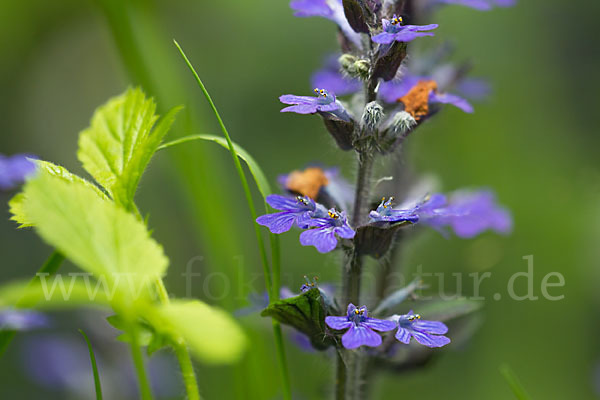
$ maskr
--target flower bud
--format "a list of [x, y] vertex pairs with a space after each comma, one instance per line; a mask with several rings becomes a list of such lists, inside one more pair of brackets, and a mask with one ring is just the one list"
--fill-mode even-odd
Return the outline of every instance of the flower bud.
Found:
[[398, 111], [392, 118], [389, 124], [388, 131], [397, 137], [402, 137], [409, 133], [411, 129], [417, 125], [417, 121], [415, 119], [412, 115], [405, 111]]
[[378, 127], [384, 116], [383, 108], [380, 104], [375, 101], [372, 101], [365, 106], [362, 116], [361, 121], [362, 128], [369, 133], [376, 131]]

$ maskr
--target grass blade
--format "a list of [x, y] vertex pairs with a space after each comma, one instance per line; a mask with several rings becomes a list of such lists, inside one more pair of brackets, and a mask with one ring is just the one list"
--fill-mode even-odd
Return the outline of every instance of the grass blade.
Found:
[[509, 366], [505, 364], [500, 367], [500, 371], [503, 376], [509, 385], [513, 393], [518, 400], [531, 400], [531, 397], [527, 393], [520, 382], [518, 378], [514, 372]]
[[94, 380], [96, 395], [96, 400], [102, 400], [102, 392], [99, 374], [98, 371], [95, 355], [89, 339], [83, 330], [79, 329], [79, 333], [80, 332], [84, 338], [87, 344], [90, 356], [91, 363], [93, 372]]
[[[276, 238], [271, 237], [272, 248], [273, 264], [273, 278], [270, 272], [264, 243], [259, 226], [255, 221], [257, 217], [256, 210], [249, 186], [242, 168], [238, 154], [220, 115], [211, 97], [199, 76], [179, 44], [174, 39], [174, 43], [188, 67], [194, 76], [200, 88], [207, 100], [218, 122], [226, 141], [241, 182], [254, 224], [259, 250], [261, 256], [267, 289], [269, 291], [271, 300], [279, 299], [279, 278], [280, 274], [279, 249], [278, 243]], [[273, 326], [277, 353], [281, 371], [283, 384], [283, 394], [285, 400], [291, 399], [291, 389], [289, 381], [289, 375], [285, 358], [285, 351], [281, 331], [280, 324], [274, 323]]]

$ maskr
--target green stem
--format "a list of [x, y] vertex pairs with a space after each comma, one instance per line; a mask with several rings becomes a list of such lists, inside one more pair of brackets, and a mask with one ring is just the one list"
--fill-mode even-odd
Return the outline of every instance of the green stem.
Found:
[[[37, 282], [39, 274], [46, 274], [53, 275], [57, 272], [65, 258], [62, 254], [55, 250], [49, 257], [40, 269], [37, 271], [36, 276], [31, 279], [28, 285], [30, 287]], [[16, 335], [17, 331], [0, 331], [0, 356], [1, 358]], [[16, 302], [15, 308], [25, 308], [32, 305], [27, 304], [24, 297]]]
[[188, 400], [201, 400], [197, 379], [189, 351], [185, 342], [174, 346], [176, 355], [180, 365], [183, 380], [186, 390]]
[[346, 400], [346, 376], [347, 378], [346, 370], [346, 366], [342, 357], [342, 350], [338, 350], [336, 360], [336, 374], [335, 389], [336, 397], [335, 395], [336, 400]]
[[[257, 215], [249, 185], [246, 179], [241, 163], [229, 134], [221, 117], [211, 97], [193, 66], [178, 43], [174, 39], [175, 44], [188, 67], [194, 76], [200, 88], [208, 102], [216, 118], [226, 140], [236, 169], [243, 188], [253, 222], [256, 221]], [[271, 301], [279, 299], [280, 273], [279, 248], [277, 239], [271, 236], [272, 263], [272, 268], [273, 278], [271, 275], [264, 243], [259, 225], [255, 222], [254, 223], [255, 232], [263, 267], [263, 272], [265, 279], [266, 288], [270, 294]], [[287, 366], [284, 345], [281, 330], [279, 323], [273, 323], [273, 330], [280, 369], [282, 376], [283, 391], [285, 400], [291, 399], [291, 388]]]
[[140, 392], [140, 398], [143, 400], [152, 400], [153, 398], [146, 371], [145, 369], [142, 351], [137, 339], [137, 328], [134, 322], [129, 326], [129, 332], [131, 337], [130, 348], [133, 361], [138, 381]]

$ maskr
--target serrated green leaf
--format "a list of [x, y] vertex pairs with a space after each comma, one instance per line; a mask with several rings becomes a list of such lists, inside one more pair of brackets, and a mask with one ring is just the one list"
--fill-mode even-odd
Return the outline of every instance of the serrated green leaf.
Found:
[[151, 239], [144, 224], [112, 202], [103, 200], [94, 190], [78, 181], [67, 182], [55, 176], [43, 174], [27, 182], [24, 189], [25, 201], [23, 205], [25, 213], [35, 225], [40, 236], [82, 269], [95, 275], [95, 278], [106, 284], [102, 290], [106, 289], [109, 295], [131, 300], [148, 294], [156, 279], [165, 273], [168, 263], [161, 246]]
[[174, 300], [167, 304], [150, 308], [144, 313], [148, 320], [157, 332], [164, 335], [175, 342], [185, 341], [190, 347], [194, 355], [200, 360], [207, 363], [214, 363], [218, 364], [235, 362], [239, 359], [247, 344], [247, 340], [240, 327], [231, 316], [224, 311], [199, 301]]
[[115, 202], [129, 210], [133, 209], [133, 198], [140, 179], [145, 169], [173, 122], [179, 108], [173, 109], [152, 129], [158, 118], [155, 114], [156, 106], [152, 99], [148, 99], [140, 89], [128, 89], [124, 94], [111, 99], [105, 104], [97, 109], [92, 117], [90, 126], [79, 134], [79, 142], [78, 157], [86, 171], [109, 192]]
[[[84, 185], [92, 190], [102, 199], [109, 200], [109, 198], [102, 190], [92, 183], [76, 175], [71, 173], [63, 167], [46, 161], [38, 160], [34, 160], [37, 167], [37, 175], [48, 175], [56, 177], [66, 182], [73, 182]], [[12, 198], [9, 202], [10, 211], [12, 215], [11, 219], [21, 225], [18, 227], [20, 228], [33, 226], [31, 219], [26, 215], [23, 206], [25, 200], [25, 196], [24, 192], [20, 192]]]
[[324, 321], [326, 313], [322, 296], [318, 288], [314, 288], [305, 292], [298, 296], [273, 302], [266, 309], [262, 311], [261, 315], [271, 317], [283, 324], [289, 325], [308, 336], [315, 348], [322, 350], [334, 344], [333, 338], [326, 334]]

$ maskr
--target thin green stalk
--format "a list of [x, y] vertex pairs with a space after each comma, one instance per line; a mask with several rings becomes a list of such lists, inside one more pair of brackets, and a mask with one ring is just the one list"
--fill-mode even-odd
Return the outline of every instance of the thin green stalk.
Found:
[[[253, 221], [257, 219], [257, 214], [251, 192], [239, 159], [229, 134], [219, 113], [210, 95], [206, 89], [202, 81], [184, 52], [180, 45], [174, 39], [174, 44], [178, 49], [188, 67], [194, 76], [200, 88], [207, 100], [217, 120], [227, 142], [234, 164], [239, 176]], [[273, 269], [273, 279], [270, 273], [266, 251], [259, 225], [254, 221], [255, 231], [263, 268], [267, 290], [269, 291], [271, 300], [275, 300], [279, 298], [280, 273], [279, 254], [279, 249], [277, 239], [272, 237], [271, 242]], [[273, 328], [276, 346], [282, 379], [284, 399], [291, 400], [291, 388], [287, 366], [284, 345], [280, 325], [274, 321]]]
[[96, 396], [96, 400], [102, 400], [103, 396], [102, 397], [102, 392], [99, 374], [96, 359], [91, 343], [89, 339], [83, 330], [79, 329], [79, 333], [80, 332], [84, 338], [87, 344], [89, 352], [92, 368], [94, 380]]
[[[188, 400], [201, 400], [197, 377], [194, 370], [192, 359], [187, 346], [185, 342], [181, 342], [173, 345], [177, 359], [180, 365], [182, 376], [186, 390]], [[161, 278], [157, 278], [155, 284], [159, 299], [162, 304], [170, 304], [170, 299], [163, 281]]]
[[134, 365], [140, 392], [140, 398], [143, 400], [152, 400], [153, 397], [144, 364], [142, 351], [137, 339], [137, 328], [133, 322], [130, 326], [129, 331], [131, 339], [130, 344], [130, 349]]
[[[250, 211], [252, 219], [256, 221], [257, 215], [250, 189], [240, 162], [229, 134], [217, 109], [211, 97], [191, 63], [178, 43], [174, 39], [174, 43], [196, 80], [200, 88], [208, 102], [216, 118], [226, 140], [236, 169], [240, 179]], [[263, 270], [268, 289], [272, 294], [272, 283], [267, 256], [261, 232], [258, 224], [254, 222], [255, 231], [263, 266]]]
[[[46, 274], [53, 275], [57, 272], [65, 258], [62, 254], [55, 250], [49, 257], [33, 278], [29, 281], [29, 287], [30, 287], [37, 282], [39, 274]], [[16, 335], [17, 331], [2, 331], [0, 334], [0, 356], [1, 358]], [[23, 308], [30, 305], [26, 303], [24, 298], [22, 298], [14, 304], [16, 308]]]
[[180, 365], [183, 380], [186, 390], [188, 400], [201, 400], [196, 376], [191, 358], [186, 343], [182, 343], [174, 346], [176, 355]]

